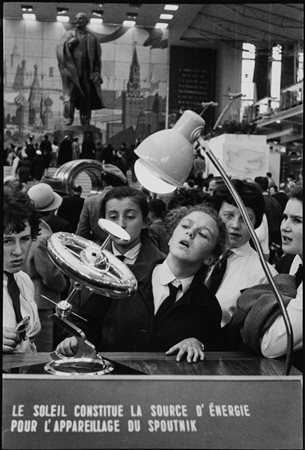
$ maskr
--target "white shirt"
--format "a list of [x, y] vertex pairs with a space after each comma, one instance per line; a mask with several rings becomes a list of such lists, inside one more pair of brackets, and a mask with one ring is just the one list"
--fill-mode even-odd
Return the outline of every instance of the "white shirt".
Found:
[[11, 176], [15, 177], [16, 178], [17, 176], [16, 172], [18, 164], [20, 160], [21, 159], [17, 156], [16, 156], [13, 161], [11, 171]]
[[289, 274], [294, 276], [298, 269], [300, 264], [302, 265], [303, 263], [301, 257], [298, 255], [296, 255], [292, 262], [291, 266], [290, 267]]
[[193, 280], [194, 275], [183, 279], [177, 279], [170, 269], [168, 265], [166, 260], [161, 264], [157, 265], [154, 269], [152, 275], [152, 286], [154, 302], [154, 313], [155, 315], [164, 300], [168, 297], [169, 293], [169, 289], [168, 284], [171, 283], [175, 286], [181, 285], [181, 290], [177, 292], [176, 302], [180, 299], [189, 288]]
[[258, 228], [255, 229], [255, 232], [261, 245], [264, 254], [269, 256], [270, 255], [269, 244], [269, 231], [267, 219], [266, 215], [264, 212], [261, 224]]
[[[238, 248], [231, 249], [232, 253], [228, 258], [226, 271], [222, 281], [216, 293], [216, 296], [222, 309], [222, 320], [221, 325], [222, 327], [229, 323], [236, 308], [236, 302], [241, 293], [241, 290], [251, 287], [258, 284], [266, 284], [268, 281], [260, 261], [258, 253], [250, 246], [249, 242], [248, 242]], [[278, 273], [274, 267], [267, 263], [273, 277]]]
[[54, 152], [56, 155], [59, 149], [59, 145], [58, 147], [57, 145], [53, 143], [54, 144], [51, 144], [53, 154]]
[[[40, 332], [41, 326], [38, 314], [38, 311], [36, 303], [34, 299], [34, 286], [32, 281], [28, 275], [24, 271], [20, 271], [14, 274], [15, 279], [20, 291], [20, 308], [22, 317], [30, 316], [30, 321], [26, 333], [29, 339], [23, 341], [15, 348], [14, 353], [27, 352], [36, 351], [36, 347], [32, 341], [35, 335], [36, 335]], [[3, 272], [3, 326], [5, 327], [16, 328], [17, 325], [15, 313], [12, 300], [7, 289], [7, 277]]]
[[[140, 251], [141, 246], [141, 242], [140, 242], [126, 252], [123, 256], [124, 256], [124, 258], [123, 262], [126, 264], [127, 264], [131, 265], [135, 263], [137, 258]], [[118, 250], [116, 248], [113, 242], [112, 243], [112, 252], [115, 256], [122, 255], [122, 253]]]
[[[268, 329], [265, 333], [261, 341], [261, 352], [266, 357], [274, 358], [280, 356], [285, 355], [287, 351], [287, 336], [286, 327], [283, 318], [281, 314]], [[302, 320], [303, 316], [303, 281], [298, 287], [296, 297], [290, 301], [286, 309], [288, 316], [290, 320], [293, 332], [293, 342], [294, 340], [293, 348], [295, 351], [301, 349], [303, 346], [303, 324]], [[294, 275], [298, 269], [299, 265], [302, 264], [302, 260], [299, 255], [296, 255], [291, 265], [289, 272], [290, 275]]]

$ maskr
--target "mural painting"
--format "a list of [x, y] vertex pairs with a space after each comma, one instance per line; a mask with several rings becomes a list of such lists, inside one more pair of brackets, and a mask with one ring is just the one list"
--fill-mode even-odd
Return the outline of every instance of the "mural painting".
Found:
[[[167, 82], [168, 74], [168, 46], [167, 31], [139, 27], [133, 28], [109, 25], [95, 25], [88, 23], [88, 30], [96, 36], [101, 47], [101, 73], [103, 82], [101, 85], [104, 108], [92, 111], [90, 126], [97, 134], [102, 144], [110, 143], [115, 146], [124, 142], [128, 145], [136, 144], [140, 140], [165, 126]], [[22, 20], [4, 20], [3, 78], [4, 96], [4, 144], [22, 145], [30, 134], [38, 141], [46, 133], [60, 142], [65, 134], [75, 137], [82, 135], [83, 130], [79, 114], [75, 114], [73, 125], [65, 125], [63, 114], [63, 102], [62, 83], [56, 56], [56, 48], [61, 38], [74, 26], [70, 23], [29, 22]]]

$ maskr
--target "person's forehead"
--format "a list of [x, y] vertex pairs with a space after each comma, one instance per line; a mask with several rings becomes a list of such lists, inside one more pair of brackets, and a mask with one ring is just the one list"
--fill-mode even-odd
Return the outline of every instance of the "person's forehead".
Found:
[[295, 198], [290, 198], [292, 199], [289, 199], [285, 207], [285, 212], [287, 212], [292, 213], [296, 215], [303, 216], [303, 203], [299, 200]]
[[31, 233], [31, 228], [29, 223], [27, 222], [25, 222], [25, 229], [18, 233], [14, 231], [13, 232], [5, 231], [3, 232], [3, 236], [9, 236], [15, 238], [17, 238], [22, 237]]
[[106, 206], [106, 210], [122, 210], [131, 209], [140, 210], [140, 208], [138, 204], [133, 198], [129, 197], [125, 197], [120, 199], [116, 198], [111, 199], [107, 201]]
[[[241, 213], [238, 207], [239, 206], [234, 205], [230, 203], [228, 203], [224, 201], [221, 206], [220, 210], [232, 211], [241, 215]], [[247, 212], [255, 215], [254, 211], [251, 207], [247, 206], [245, 206]]]
[[216, 223], [214, 219], [211, 215], [204, 211], [193, 211], [184, 217], [182, 220], [187, 220], [191, 221], [197, 225], [200, 226], [210, 225], [213, 223], [216, 227]]
[[232, 204], [225, 201], [223, 201], [221, 205], [221, 209], [234, 210], [238, 210], [238, 207], [237, 206]]

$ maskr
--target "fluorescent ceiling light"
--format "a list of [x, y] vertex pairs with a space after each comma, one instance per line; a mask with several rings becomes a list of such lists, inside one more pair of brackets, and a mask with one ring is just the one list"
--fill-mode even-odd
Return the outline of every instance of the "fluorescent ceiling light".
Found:
[[174, 11], [178, 10], [179, 6], [177, 5], [167, 4], [166, 6], [165, 4], [164, 10], [173, 11]]
[[68, 9], [69, 8], [65, 8], [57, 7], [57, 15], [56, 20], [60, 22], [69, 22], [70, 19], [68, 15], [67, 17]]
[[23, 19], [28, 20], [36, 20], [36, 16], [33, 12], [33, 7], [30, 5], [21, 5], [21, 7]]
[[103, 23], [103, 19], [102, 18], [98, 18], [97, 17], [93, 18], [90, 18], [90, 23], [101, 24]]
[[102, 18], [103, 16], [103, 10], [92, 10], [92, 15], [98, 17], [98, 18]]
[[168, 25], [167, 23], [163, 23], [159, 22], [155, 24], [155, 28], [160, 29], [165, 29], [169, 26]]
[[33, 7], [30, 5], [21, 5], [21, 8], [22, 12], [31, 12], [33, 11]]
[[64, 22], [62, 23], [69, 22], [70, 19], [69, 16], [67, 16], [57, 15], [56, 20], [59, 22]]
[[131, 27], [135, 25], [136, 22], [133, 20], [124, 20], [123, 22], [123, 26]]
[[137, 13], [129, 12], [126, 14], [128, 20], [136, 20], [138, 15]]
[[68, 8], [62, 8], [58, 7], [57, 10], [57, 14], [59, 14], [63, 15], [67, 14], [68, 10]]
[[23, 19], [28, 20], [36, 20], [36, 15], [33, 13], [24, 13], [23, 14], [22, 13]]
[[173, 14], [160, 14], [160, 17], [158, 18], [165, 20], [171, 20], [173, 18]]

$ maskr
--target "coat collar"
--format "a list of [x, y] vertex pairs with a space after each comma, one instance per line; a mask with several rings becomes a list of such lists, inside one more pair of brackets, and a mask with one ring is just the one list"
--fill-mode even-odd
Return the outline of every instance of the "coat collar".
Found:
[[[147, 263], [139, 263], [129, 267], [137, 278], [138, 284], [138, 293], [142, 298], [144, 302], [148, 306], [150, 310], [154, 311], [154, 303], [153, 299], [151, 277], [152, 279], [152, 273], [156, 265], [162, 264], [164, 260], [160, 259], [149, 264]], [[178, 306], [194, 301], [198, 306], [205, 307], [208, 305], [212, 296], [217, 301], [216, 297], [207, 289], [203, 282], [203, 277], [201, 271], [198, 271], [194, 276], [193, 280], [190, 287], [186, 293], [174, 304]]]
[[160, 283], [164, 286], [175, 281], [182, 286], [182, 293], [186, 292], [189, 288], [193, 280], [194, 276], [193, 274], [192, 276], [185, 278], [181, 279], [177, 279], [170, 269], [168, 265], [168, 263], [166, 259], [162, 264], [160, 268]]

